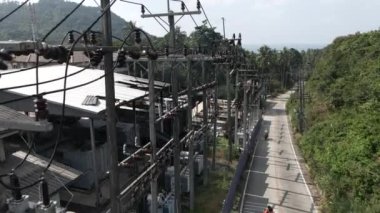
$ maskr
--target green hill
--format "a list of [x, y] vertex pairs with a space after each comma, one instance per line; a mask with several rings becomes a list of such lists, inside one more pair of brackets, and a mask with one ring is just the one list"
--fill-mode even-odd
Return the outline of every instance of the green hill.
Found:
[[[379, 212], [380, 208], [380, 31], [375, 31], [367, 33], [351, 35], [337, 38], [332, 44], [325, 48], [317, 61], [312, 74], [307, 83], [307, 91], [310, 95], [311, 99], [306, 108], [306, 122], [308, 129], [300, 140], [300, 146], [311, 169], [314, 177], [324, 194], [324, 209], [328, 212]], [[297, 105], [295, 96], [288, 106], [293, 108]]]
[[[41, 38], [76, 6], [78, 4], [62, 0], [40, 0], [39, 2], [34, 4], [36, 17], [37, 33], [37, 38]], [[19, 40], [32, 39], [31, 18], [31, 14], [29, 6], [26, 5], [19, 10], [7, 19], [0, 23], [0, 40]], [[47, 40], [47, 41], [55, 43], [60, 43], [62, 39], [68, 31], [72, 30], [83, 31], [100, 15], [100, 9], [96, 7], [91, 7], [81, 6], [78, 10], [63, 23]], [[112, 13], [112, 24], [113, 34], [122, 38], [126, 31], [129, 27], [128, 23], [120, 17]], [[11, 1], [0, 3], [0, 18], [7, 14], [19, 5], [19, 3]], [[100, 21], [94, 28], [94, 30], [100, 30]]]

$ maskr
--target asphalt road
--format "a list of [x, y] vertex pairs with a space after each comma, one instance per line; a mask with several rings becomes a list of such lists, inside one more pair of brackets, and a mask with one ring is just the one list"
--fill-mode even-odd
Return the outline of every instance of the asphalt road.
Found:
[[[250, 163], [249, 168], [246, 172], [247, 178], [244, 189], [240, 212], [247, 213], [262, 213], [267, 205], [274, 206], [274, 213], [302, 213], [306, 212], [311, 213], [316, 212], [310, 191], [306, 184], [295, 153], [290, 134], [285, 108], [286, 102], [290, 95], [290, 92], [268, 100], [269, 107], [267, 108], [263, 118], [264, 120], [261, 135], [254, 149], [252, 161]], [[267, 140], [264, 140], [262, 132], [266, 127], [269, 131], [269, 136]]]

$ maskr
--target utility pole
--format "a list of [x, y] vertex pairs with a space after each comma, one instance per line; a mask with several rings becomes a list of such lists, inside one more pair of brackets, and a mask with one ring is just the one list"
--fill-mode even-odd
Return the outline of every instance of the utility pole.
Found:
[[[195, 193], [194, 188], [195, 190], [194, 183], [194, 177], [195, 179], [194, 170], [194, 150], [193, 137], [190, 137], [189, 142], [189, 160], [188, 164], [190, 172], [189, 179], [190, 177], [190, 211], [194, 211], [194, 201]], [[193, 130], [192, 119], [192, 75], [191, 60], [188, 60], [187, 65], [187, 69], [188, 73], [187, 75], [188, 89], [187, 87], [188, 105], [187, 112], [188, 116], [187, 121], [188, 119], [188, 130], [189, 132]]]
[[[149, 60], [148, 65], [148, 71], [149, 93], [149, 123], [150, 139], [152, 151], [151, 161], [151, 165], [153, 165], [156, 161], [156, 138], [155, 117], [155, 98], [154, 77], [154, 73], [156, 64], [154, 60]], [[152, 197], [151, 204], [151, 213], [156, 213], [158, 205], [157, 204], [157, 179], [153, 173], [151, 177], [151, 199]]]
[[[173, 128], [174, 158], [174, 178], [175, 182], [174, 186], [175, 204], [175, 212], [180, 213], [181, 207], [181, 199], [180, 176], [180, 157], [179, 124], [179, 119], [176, 114], [173, 119], [172, 128]], [[178, 74], [173, 68], [174, 64], [172, 62], [171, 66], [172, 70], [171, 71], [172, 95], [173, 99], [173, 108], [178, 108]], [[170, 28], [169, 50], [175, 51], [175, 24], [173, 12], [169, 10], [169, 16], [168, 16]]]
[[[172, 123], [173, 140], [174, 148], [174, 176], [175, 182], [174, 186], [175, 208], [175, 213], [180, 213], [181, 208], [181, 204], [180, 197], [181, 199], [180, 176], [180, 152], [179, 129], [179, 119], [177, 115], [174, 116]], [[200, 10], [196, 11], [183, 12], [176, 13], [170, 10], [170, 0], [167, 0], [167, 4], [168, 12], [159, 14], [142, 14], [141, 16], [142, 18], [157, 17], [167, 16], [168, 18], [170, 28], [169, 51], [170, 52], [174, 53], [175, 49], [175, 22], [174, 17], [177, 16], [191, 15], [196, 14], [201, 14]], [[171, 78], [172, 90], [173, 104], [173, 108], [178, 108], [178, 73], [174, 70], [174, 66], [172, 61], [171, 68]]]
[[225, 70], [227, 70], [226, 72], [227, 90], [227, 133], [228, 137], [229, 153], [229, 162], [232, 162], [232, 135], [231, 126], [232, 128], [231, 121], [231, 92], [230, 94], [231, 84], [230, 79], [231, 75], [229, 71], [228, 73], [228, 69]]
[[[203, 93], [202, 99], [203, 103], [203, 124], [205, 128], [204, 135], [204, 152], [203, 161], [204, 167], [203, 184], [206, 186], [208, 183], [208, 158], [207, 160], [208, 154], [208, 117], [207, 98], [207, 90], [208, 89], [204, 88], [202, 93]], [[202, 73], [202, 83], [205, 84], [206, 84], [206, 74], [205, 61], [203, 60], [201, 61]]]
[[304, 118], [304, 86], [302, 69], [299, 68], [299, 100], [300, 104], [299, 115], [299, 128], [301, 133], [303, 133], [304, 129], [304, 122], [303, 124]]
[[234, 138], [235, 144], [239, 144], [238, 135], [238, 124], [239, 118], [238, 120], [239, 112], [237, 102], [238, 98], [239, 86], [239, 71], [237, 68], [236, 72], [235, 81], [235, 120], [234, 127], [235, 125]]
[[215, 70], [215, 79], [214, 96], [214, 114], [213, 119], [214, 124], [213, 133], [213, 145], [212, 162], [212, 169], [215, 170], [215, 162], [216, 152], [217, 134], [217, 123], [218, 105], [218, 101], [217, 92], [218, 86], [217, 75], [219, 67], [219, 65], [216, 65]]
[[226, 18], [222, 17], [223, 25], [223, 37], [225, 40], [225, 19]]
[[243, 145], [244, 151], [247, 151], [247, 113], [248, 115], [247, 108], [248, 102], [247, 98], [248, 87], [246, 77], [244, 74], [243, 89], [243, 124]]
[[[117, 141], [116, 134], [116, 123], [115, 100], [114, 75], [112, 70], [113, 66], [113, 56], [112, 52], [107, 51], [104, 55], [105, 80], [106, 108], [107, 130], [107, 140], [110, 146], [110, 199], [111, 213], [120, 213], [118, 194], [119, 196], [119, 184], [118, 161]], [[112, 46], [112, 42], [111, 13], [110, 8], [106, 9], [111, 1], [109, 0], [101, 0], [101, 8], [107, 10], [104, 15], [102, 20], [103, 42], [103, 46]]]

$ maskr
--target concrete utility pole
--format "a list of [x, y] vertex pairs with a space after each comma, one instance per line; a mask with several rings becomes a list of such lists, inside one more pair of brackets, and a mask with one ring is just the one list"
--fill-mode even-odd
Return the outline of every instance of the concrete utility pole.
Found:
[[[151, 161], [151, 165], [153, 165], [156, 161], [156, 137], [155, 118], [156, 120], [155, 111], [155, 98], [154, 77], [154, 73], [156, 66], [156, 62], [151, 60], [149, 60], [148, 65], [148, 71], [149, 93], [149, 123], [150, 139], [152, 151]], [[156, 213], [158, 205], [157, 204], [157, 179], [154, 175], [154, 172], [151, 177], [151, 198], [152, 196], [151, 205], [151, 213]]]
[[248, 112], [247, 111], [248, 100], [247, 94], [248, 96], [248, 88], [246, 76], [244, 76], [243, 87], [243, 122], [243, 147], [245, 152], [247, 148], [247, 116]]
[[236, 72], [235, 81], [235, 122], [234, 127], [235, 125], [234, 138], [235, 144], [239, 144], [238, 135], [238, 120], [239, 112], [237, 102], [238, 98], [239, 86], [239, 71], [238, 69], [234, 72]]
[[[179, 119], [177, 115], [174, 115], [172, 128], [173, 133], [174, 155], [174, 176], [175, 182], [174, 186], [175, 206], [175, 213], [180, 213], [181, 208], [181, 204], [180, 197], [181, 199], [180, 178], [180, 152], [179, 129]], [[144, 14], [140, 17], [144, 18], [155, 17], [167, 16], [168, 18], [170, 29], [169, 52], [175, 51], [175, 23], [174, 16], [180, 16], [187, 15], [200, 14], [200, 11], [194, 11], [174, 13], [174, 12], [170, 10], [170, 2], [171, 1], [167, 0], [167, 4], [168, 12], [159, 14]], [[171, 80], [172, 86], [173, 108], [178, 107], [178, 73], [174, 70], [174, 66], [172, 61], [171, 68]]]
[[[193, 137], [190, 137], [189, 142], [189, 159], [188, 164], [190, 172], [190, 211], [194, 211], [194, 201], [195, 193], [194, 188], [195, 190], [194, 183], [194, 177], [195, 179], [194, 170], [194, 150]], [[187, 112], [188, 118], [187, 116], [188, 124], [188, 131], [190, 132], [193, 130], [192, 119], [192, 75], [191, 60], [188, 60], [187, 65], [187, 69], [188, 73], [187, 75], [188, 89], [187, 87], [188, 105]]]
[[[106, 107], [107, 129], [107, 141], [110, 145], [110, 199], [111, 213], [120, 213], [118, 194], [119, 196], [119, 184], [118, 161], [117, 141], [116, 134], [116, 123], [115, 100], [114, 75], [112, 70], [113, 66], [113, 57], [112, 52], [106, 52], [104, 55], [105, 81]], [[112, 39], [111, 16], [111, 12], [109, 7], [102, 18], [103, 44], [105, 46], [112, 46]], [[101, 8], [106, 9], [111, 1], [109, 0], [101, 0]]]
[[304, 130], [304, 96], [304, 89], [303, 74], [302, 69], [299, 69], [299, 100], [300, 104], [299, 113], [299, 129], [302, 134]]
[[213, 135], [213, 145], [212, 162], [212, 169], [215, 170], [215, 166], [216, 162], [215, 163], [216, 152], [217, 134], [217, 121], [218, 103], [218, 96], [217, 92], [218, 86], [217, 75], [219, 67], [219, 65], [216, 65], [215, 70], [215, 79], [214, 96], [214, 114], [213, 119], [214, 124]]
[[231, 129], [232, 125], [231, 120], [231, 96], [230, 91], [231, 87], [230, 76], [231, 75], [227, 68], [226, 70], [226, 74], [227, 88], [227, 133], [228, 137], [229, 153], [229, 162], [232, 162], [232, 133]]
[[226, 18], [222, 17], [223, 25], [223, 37], [225, 40], [225, 19]]
[[[181, 199], [180, 176], [180, 153], [179, 128], [179, 119], [177, 115], [175, 115], [173, 121], [173, 125], [174, 153], [174, 173], [175, 187], [174, 191], [175, 199], [175, 212], [180, 213], [181, 207]], [[174, 64], [172, 62], [171, 67], [172, 67], [171, 74], [172, 91], [173, 103], [173, 108], [178, 107], [178, 74], [173, 68]], [[170, 30], [170, 43], [169, 50], [174, 51], [175, 47], [175, 28], [174, 15], [170, 14], [171, 13], [169, 10], [169, 17], [168, 15], [169, 20]]]
[[[203, 125], [205, 126], [204, 139], [204, 154], [203, 159], [204, 167], [203, 184], [206, 185], [208, 184], [208, 158], [207, 160], [208, 154], [208, 121], [207, 94], [207, 90], [208, 89], [204, 88], [202, 93], [203, 93], [202, 99], [203, 103]], [[206, 84], [206, 74], [205, 61], [203, 60], [201, 61], [202, 71], [202, 83], [205, 84]]]

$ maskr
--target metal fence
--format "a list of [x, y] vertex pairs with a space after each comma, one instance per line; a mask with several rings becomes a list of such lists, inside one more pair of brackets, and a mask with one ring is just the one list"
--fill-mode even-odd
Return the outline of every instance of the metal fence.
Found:
[[253, 130], [251, 131], [250, 136], [251, 136], [247, 145], [247, 149], [245, 149], [241, 155], [240, 155], [238, 164], [236, 169], [235, 174], [231, 182], [228, 193], [223, 206], [222, 213], [230, 213], [233, 207], [236, 193], [239, 182], [243, 173], [250, 154], [252, 153], [254, 146], [257, 140], [262, 123], [262, 118], [260, 118], [257, 123]]

